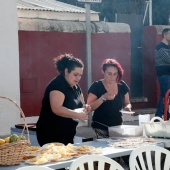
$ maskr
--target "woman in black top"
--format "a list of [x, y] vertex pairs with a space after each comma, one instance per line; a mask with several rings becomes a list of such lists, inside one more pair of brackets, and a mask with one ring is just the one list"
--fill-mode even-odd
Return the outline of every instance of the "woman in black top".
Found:
[[122, 80], [121, 79], [123, 74], [123, 70], [121, 66], [116, 60], [112, 59], [105, 59], [102, 64], [102, 73], [104, 77], [104, 79], [94, 82], [93, 83], [89, 89], [88, 94], [87, 103], [91, 105], [92, 111], [94, 111], [94, 113], [92, 119], [92, 126], [96, 133], [97, 138], [109, 137], [108, 128], [108, 126], [112, 126], [121, 125], [122, 123], [122, 115], [120, 111], [123, 107], [126, 110], [131, 111], [131, 106], [129, 98], [129, 88], [126, 83]]
[[73, 139], [76, 133], [76, 127], [79, 123], [74, 119], [78, 119], [85, 122], [88, 118], [88, 113], [91, 109], [89, 105], [86, 105], [86, 109], [83, 108], [84, 98], [80, 87], [78, 84], [81, 78], [83, 71], [84, 66], [81, 60], [72, 56], [71, 54], [66, 54], [58, 56], [54, 60], [55, 64], [59, 73], [59, 75], [49, 82], [46, 88], [42, 102], [42, 106], [39, 118], [37, 124], [37, 138], [40, 145], [41, 146], [47, 143], [54, 142], [60, 142], [66, 144], [73, 143]]

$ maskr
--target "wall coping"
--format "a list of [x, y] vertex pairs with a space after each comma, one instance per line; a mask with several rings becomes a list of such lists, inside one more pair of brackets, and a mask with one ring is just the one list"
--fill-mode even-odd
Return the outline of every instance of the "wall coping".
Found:
[[157, 34], [161, 35], [163, 30], [163, 29], [168, 28], [170, 28], [170, 25], [155, 25], [151, 27], [155, 27], [155, 28], [157, 32]]
[[[64, 32], [81, 33], [85, 33], [86, 31], [86, 23], [84, 22], [66, 21], [49, 20], [41, 19], [32, 19], [22, 18], [18, 18], [19, 30], [30, 31], [44, 31], [49, 32], [53, 31]], [[128, 24], [122, 23], [102, 22], [91, 22], [91, 32], [94, 33], [130, 33], [130, 27]]]

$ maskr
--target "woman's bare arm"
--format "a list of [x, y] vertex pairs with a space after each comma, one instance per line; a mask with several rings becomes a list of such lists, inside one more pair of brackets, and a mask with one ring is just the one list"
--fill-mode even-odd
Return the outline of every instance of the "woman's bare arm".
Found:
[[91, 107], [91, 111], [93, 111], [99, 107], [103, 102], [103, 99], [102, 101], [101, 97], [97, 99], [97, 96], [93, 95], [95, 94], [89, 93], [88, 96], [87, 101], [87, 105], [88, 103]]
[[57, 115], [67, 118], [71, 118], [83, 120], [87, 120], [88, 119], [88, 115], [84, 113], [83, 109], [78, 111], [72, 110], [67, 108], [63, 106], [63, 104], [65, 97], [63, 93], [59, 91], [55, 90], [50, 92], [50, 102], [51, 108], [54, 114], [55, 113]]
[[131, 105], [130, 100], [129, 93], [126, 93], [125, 95], [124, 106], [125, 104], [124, 109], [124, 110], [131, 111], [132, 106]]

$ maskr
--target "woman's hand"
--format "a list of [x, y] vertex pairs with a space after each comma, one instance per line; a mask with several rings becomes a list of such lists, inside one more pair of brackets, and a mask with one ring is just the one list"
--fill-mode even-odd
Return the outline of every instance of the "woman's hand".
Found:
[[88, 104], [84, 104], [83, 106], [85, 110], [86, 114], [87, 113], [91, 112], [91, 106]]
[[126, 111], [131, 111], [131, 107], [132, 107], [130, 103], [128, 104], [124, 107], [125, 112]]
[[107, 100], [113, 100], [117, 94], [113, 92], [108, 92], [104, 94], [103, 93], [103, 97]]
[[84, 122], [84, 121], [88, 120], [88, 114], [85, 109], [86, 108], [77, 108], [79, 109], [74, 109], [74, 110], [77, 114], [76, 115], [76, 119], [78, 119]]

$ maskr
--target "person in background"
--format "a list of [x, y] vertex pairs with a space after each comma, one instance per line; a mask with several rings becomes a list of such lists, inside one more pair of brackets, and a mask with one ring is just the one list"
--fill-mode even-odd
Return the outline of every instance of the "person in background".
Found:
[[84, 66], [83, 62], [80, 59], [76, 58], [71, 54], [64, 54], [54, 58], [54, 62], [58, 71], [59, 75], [50, 81], [46, 88], [42, 102], [42, 106], [39, 118], [36, 125], [37, 131], [36, 130], [37, 135], [37, 139], [40, 145], [41, 146], [47, 143], [56, 142], [60, 142], [64, 144], [73, 143], [73, 139], [76, 133], [76, 128], [78, 123], [75, 119], [79, 120], [84, 121], [88, 120], [88, 114], [91, 110], [90, 106], [86, 104], [86, 108], [83, 109], [84, 99], [81, 88], [78, 84], [83, 74], [83, 70]]
[[101, 67], [102, 69], [103, 79], [93, 82], [91, 86], [88, 91], [87, 103], [91, 106], [91, 111], [94, 111], [92, 119], [92, 123], [91, 125], [95, 132], [97, 138], [108, 138], [109, 136], [108, 127], [111, 126], [121, 125], [122, 123], [122, 115], [120, 111], [122, 109], [126, 110], [127, 111], [131, 111], [131, 105], [129, 97], [129, 88], [127, 84], [122, 80], [123, 72], [124, 72], [119, 62], [114, 59], [105, 59], [102, 63]]
[[163, 99], [164, 98], [166, 93], [170, 87], [170, 44], [169, 46], [170, 38], [170, 28], [165, 28], [162, 32], [162, 41], [158, 44], [156, 45], [155, 52], [155, 66], [158, 80], [160, 88], [160, 95], [157, 107], [157, 110], [155, 116], [161, 117], [162, 118], [164, 110]]

